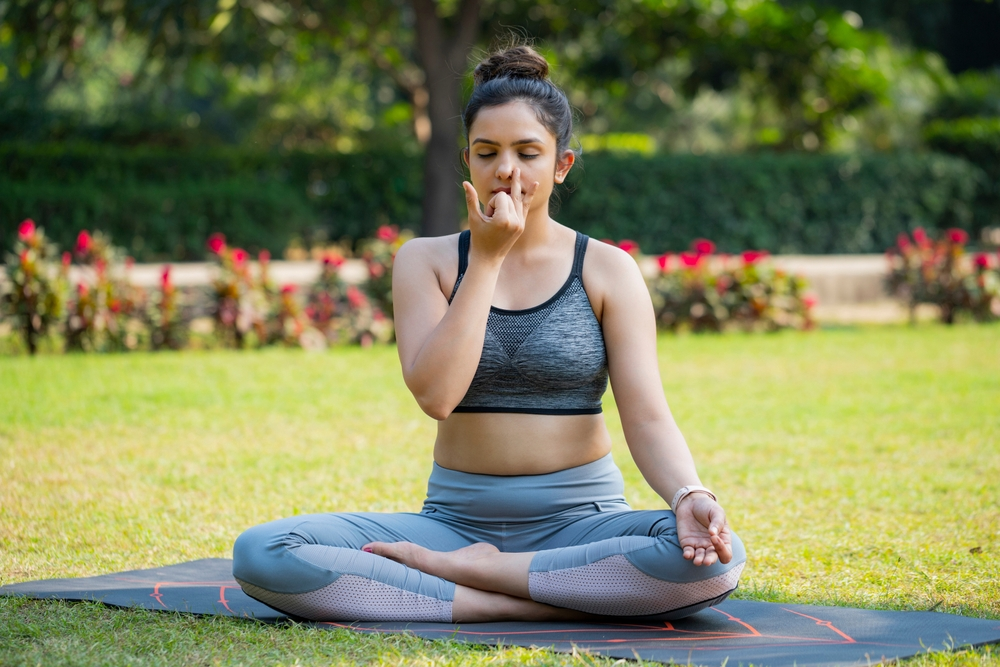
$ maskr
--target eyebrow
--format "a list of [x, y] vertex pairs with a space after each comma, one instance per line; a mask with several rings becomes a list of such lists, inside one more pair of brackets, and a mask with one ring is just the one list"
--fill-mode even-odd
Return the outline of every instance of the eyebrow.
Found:
[[[529, 144], [544, 144], [543, 140], [535, 138], [524, 138], [511, 143], [512, 146], [517, 146]], [[499, 146], [499, 142], [490, 139], [482, 138], [477, 138], [471, 143], [474, 145], [478, 143], [483, 143], [485, 144]]]

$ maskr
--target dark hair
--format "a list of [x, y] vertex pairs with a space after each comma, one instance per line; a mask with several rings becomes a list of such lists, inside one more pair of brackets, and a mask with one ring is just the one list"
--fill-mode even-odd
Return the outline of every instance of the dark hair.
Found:
[[548, 79], [549, 66], [545, 58], [527, 45], [516, 45], [493, 54], [481, 61], [474, 71], [474, 88], [463, 115], [463, 122], [467, 142], [469, 130], [478, 112], [485, 107], [499, 106], [514, 101], [527, 102], [533, 109], [539, 122], [545, 126], [557, 140], [557, 156], [570, 146], [573, 127], [572, 112], [566, 95]]

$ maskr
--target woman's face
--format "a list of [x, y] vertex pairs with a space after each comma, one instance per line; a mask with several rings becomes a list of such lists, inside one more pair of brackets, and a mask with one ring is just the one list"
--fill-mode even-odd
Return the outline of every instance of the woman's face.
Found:
[[537, 118], [531, 106], [524, 102], [514, 101], [503, 105], [481, 108], [469, 129], [469, 146], [463, 154], [470, 170], [471, 181], [481, 201], [485, 206], [501, 189], [509, 194], [514, 169], [519, 168], [522, 189], [526, 189], [536, 180], [539, 184], [531, 205], [531, 211], [543, 211], [547, 216], [548, 208], [547, 203], [555, 183], [562, 183], [573, 164], [575, 156], [572, 151], [565, 150], [562, 156], [557, 155], [556, 139]]

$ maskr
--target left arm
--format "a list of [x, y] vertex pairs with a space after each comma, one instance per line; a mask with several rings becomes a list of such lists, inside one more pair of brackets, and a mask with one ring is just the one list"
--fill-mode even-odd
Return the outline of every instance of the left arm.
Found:
[[[594, 242], [593, 270], [587, 273], [601, 299], [601, 319], [607, 352], [611, 382], [627, 443], [634, 461], [645, 479], [656, 493], [668, 503], [682, 486], [701, 485], [690, 450], [671, 413], [664, 396], [657, 359], [657, 339], [654, 310], [644, 281], [635, 261], [620, 249]], [[693, 493], [682, 500], [676, 508], [678, 535], [685, 557], [698, 565], [710, 565], [718, 559], [725, 564], [732, 558], [731, 537], [723, 508], [704, 493]]]

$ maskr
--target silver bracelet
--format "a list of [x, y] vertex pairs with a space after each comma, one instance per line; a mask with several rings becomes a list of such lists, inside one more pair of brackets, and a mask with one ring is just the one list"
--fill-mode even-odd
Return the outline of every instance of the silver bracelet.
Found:
[[671, 501], [670, 504], [671, 509], [676, 512], [678, 505], [689, 495], [693, 493], [703, 493], [711, 497], [713, 501], [717, 501], [717, 498], [713, 492], [704, 486], [696, 485], [689, 485], [683, 487], [676, 492]]

